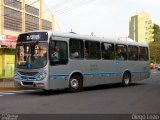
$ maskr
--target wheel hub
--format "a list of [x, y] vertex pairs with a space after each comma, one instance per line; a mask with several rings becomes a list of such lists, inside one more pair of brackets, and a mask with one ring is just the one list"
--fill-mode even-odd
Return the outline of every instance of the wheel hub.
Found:
[[71, 83], [72, 88], [77, 88], [79, 86], [78, 81], [77, 79], [73, 79], [72, 78]]
[[124, 80], [125, 84], [129, 84], [130, 79], [128, 78], [130, 77], [126, 77]]

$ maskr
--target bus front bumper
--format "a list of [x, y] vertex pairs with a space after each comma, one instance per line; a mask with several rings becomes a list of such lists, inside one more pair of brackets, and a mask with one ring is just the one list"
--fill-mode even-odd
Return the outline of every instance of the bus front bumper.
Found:
[[48, 89], [47, 88], [44, 82], [42, 81], [24, 81], [14, 80], [14, 83], [15, 87], [23, 87], [21, 86], [25, 87], [36, 88], [44, 89]]

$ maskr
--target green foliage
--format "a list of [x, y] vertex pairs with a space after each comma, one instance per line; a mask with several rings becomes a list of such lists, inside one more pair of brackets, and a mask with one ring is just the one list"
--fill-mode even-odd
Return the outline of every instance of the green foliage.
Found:
[[153, 42], [149, 44], [150, 50], [150, 54], [151, 62], [154, 63], [160, 63], [160, 26], [155, 24], [154, 23], [154, 28], [153, 26], [154, 32], [153, 31], [154, 37], [154, 42]]
[[153, 26], [154, 32], [153, 31], [154, 36], [154, 41], [160, 41], [160, 27], [158, 25], [154, 24], [154, 28]]
[[150, 50], [150, 54], [151, 62], [154, 63], [160, 63], [160, 40], [156, 41], [155, 41], [149, 44]]

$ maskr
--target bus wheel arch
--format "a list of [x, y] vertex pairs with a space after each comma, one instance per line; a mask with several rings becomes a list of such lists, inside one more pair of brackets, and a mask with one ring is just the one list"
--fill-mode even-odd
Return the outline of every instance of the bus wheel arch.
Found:
[[68, 84], [68, 91], [71, 92], [78, 92], [82, 91], [83, 85], [83, 75], [79, 72], [75, 72], [74, 74], [73, 72], [69, 79]]
[[122, 85], [125, 87], [129, 86], [131, 82], [131, 72], [127, 70], [127, 72], [126, 70], [123, 74], [122, 81]]

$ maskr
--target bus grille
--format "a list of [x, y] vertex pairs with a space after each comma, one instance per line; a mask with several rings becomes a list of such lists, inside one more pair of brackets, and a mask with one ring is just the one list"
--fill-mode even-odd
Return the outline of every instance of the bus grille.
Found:
[[34, 76], [39, 72], [27, 72], [20, 71], [18, 72], [22, 75], [32, 76]]
[[28, 82], [22, 81], [23, 85], [33, 85], [33, 82]]

